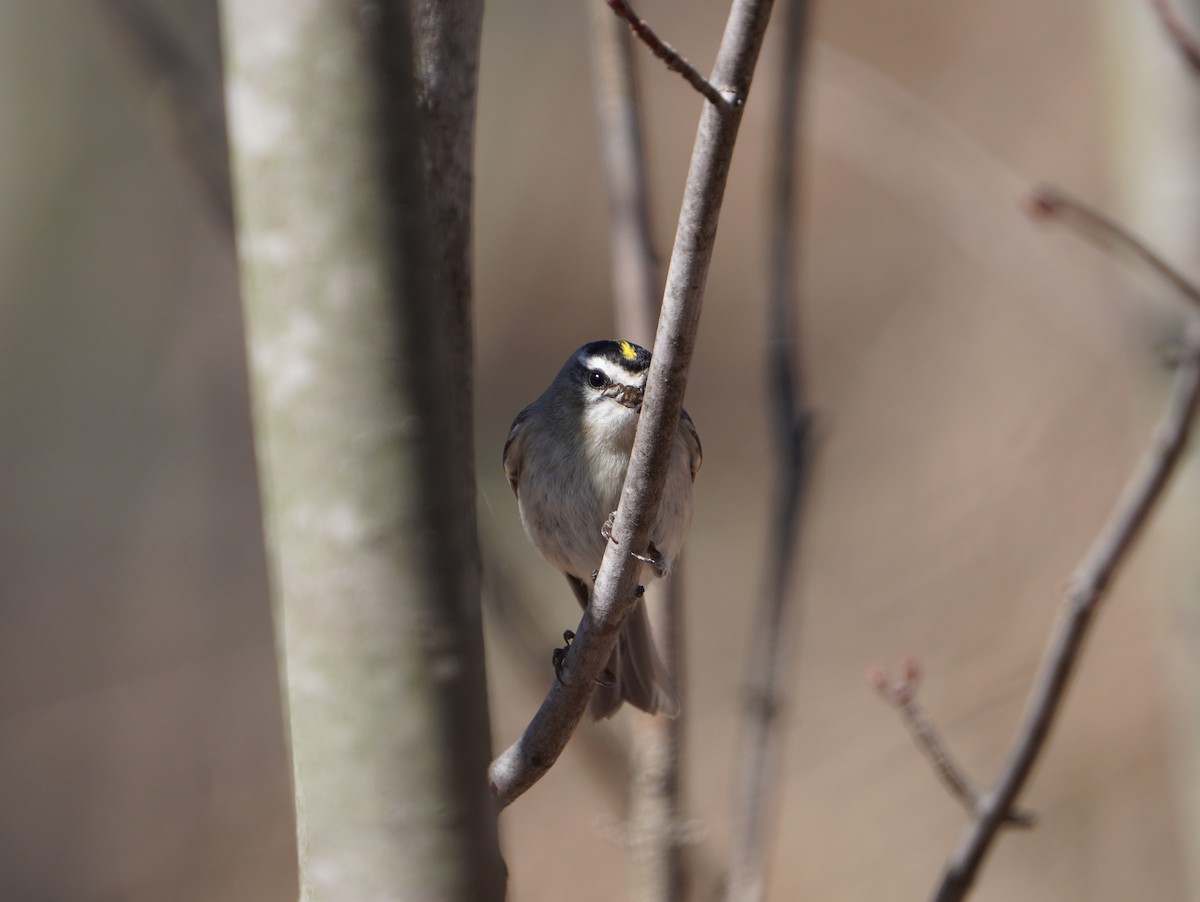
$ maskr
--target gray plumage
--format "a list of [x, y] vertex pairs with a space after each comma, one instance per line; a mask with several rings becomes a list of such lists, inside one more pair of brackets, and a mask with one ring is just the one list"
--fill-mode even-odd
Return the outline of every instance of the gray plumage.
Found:
[[[618, 504], [634, 439], [650, 357], [646, 350], [626, 342], [600, 341], [585, 345], [571, 355], [544, 393], [516, 416], [505, 445], [503, 459], [506, 475], [515, 493], [526, 532], [544, 557], [563, 572], [581, 605], [587, 606], [592, 586], [592, 575], [600, 566], [606, 544], [600, 529]], [[616, 679], [613, 686], [596, 685], [590, 711], [596, 719], [612, 716], [625, 700], [646, 712], [677, 716], [681, 702], [655, 649], [644, 602], [638, 601], [626, 621], [608, 667]], [[692, 516], [692, 483], [702, 460], [701, 446], [692, 419], [684, 412], [680, 418], [660, 510], [649, 538], [662, 557], [664, 572], [669, 572], [682, 547]], [[639, 583], [644, 584], [656, 574], [651, 566], [640, 566]]]

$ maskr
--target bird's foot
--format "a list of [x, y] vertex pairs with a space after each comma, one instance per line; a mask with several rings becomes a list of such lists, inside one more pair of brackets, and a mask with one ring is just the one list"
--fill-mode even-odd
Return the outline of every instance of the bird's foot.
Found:
[[666, 572], [666, 563], [663, 556], [656, 547], [653, 542], [651, 542], [646, 553], [642, 554], [635, 552], [630, 552], [631, 555], [638, 560], [651, 566], [656, 576], [660, 578], [664, 576]]
[[[666, 574], [666, 562], [662, 555], [651, 541], [645, 554], [631, 551], [630, 554], [636, 559], [651, 566], [659, 579]], [[600, 532], [605, 541], [610, 541], [618, 543], [612, 532], [615, 521], [616, 511], [612, 511], [602, 525]], [[593, 572], [593, 582], [597, 573]]]
[[[570, 648], [571, 642], [575, 637], [575, 633], [567, 628], [563, 633], [564, 646], [553, 650], [552, 655], [552, 662], [555, 672], [556, 678], [561, 685], [566, 685], [562, 678], [562, 672], [567, 652]], [[617, 686], [617, 679], [611, 668], [606, 667], [600, 676], [594, 681], [599, 685], [606, 688], [613, 688]]]
[[556, 678], [561, 685], [566, 685], [562, 678], [562, 671], [566, 655], [570, 647], [571, 642], [575, 636], [574, 632], [568, 629], [563, 632], [564, 647], [554, 648], [552, 655], [552, 663], [555, 672]]
[[600, 534], [605, 541], [619, 542], [613, 536], [612, 530], [615, 523], [616, 511], [612, 511], [601, 526]]

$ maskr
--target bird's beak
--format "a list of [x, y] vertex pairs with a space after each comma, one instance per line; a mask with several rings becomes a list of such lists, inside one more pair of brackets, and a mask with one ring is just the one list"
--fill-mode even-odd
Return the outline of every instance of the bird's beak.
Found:
[[632, 409], [639, 410], [642, 404], [643, 398], [643, 390], [636, 386], [622, 385], [617, 384], [610, 387], [604, 394], [616, 400], [624, 406]]

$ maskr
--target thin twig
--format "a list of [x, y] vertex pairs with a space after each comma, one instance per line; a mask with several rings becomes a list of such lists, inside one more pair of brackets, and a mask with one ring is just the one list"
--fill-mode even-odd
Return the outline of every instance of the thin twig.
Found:
[[[630, 898], [647, 902], [679, 902], [688, 898], [692, 867], [713, 874], [702, 859], [687, 853], [694, 842], [683, 808], [683, 781], [684, 743], [687, 722], [686, 709], [677, 718], [635, 716], [632, 738], [632, 773], [629, 824], [633, 889]], [[679, 561], [648, 610], [658, 649], [677, 692], [686, 699], [686, 673], [684, 669], [683, 619], [685, 610], [683, 572]]]
[[785, 628], [792, 587], [805, 493], [811, 471], [813, 451], [811, 416], [806, 406], [795, 311], [797, 300], [796, 262], [799, 256], [798, 195], [798, 146], [802, 84], [810, 4], [805, 0], [789, 0], [785, 12], [775, 155], [767, 318], [767, 362], [768, 400], [774, 433], [777, 473], [764, 592], [757, 612], [749, 660], [749, 696], [745, 710], [734, 811], [734, 846], [725, 898], [731, 902], [751, 902], [765, 895], [771, 820], [770, 792], [781, 753], [782, 732], [779, 728], [780, 683], [788, 668], [787, 646], [793, 641]]
[[[683, 199], [643, 409], [613, 530], [595, 585], [595, 595], [585, 612], [564, 663], [562, 682], [552, 680], [549, 693], [522, 736], [493, 762], [488, 774], [500, 806], [506, 806], [539, 779], [553, 765], [577, 725], [635, 599], [637, 562], [627, 551], [646, 549], [652, 524], [661, 500], [663, 483], [686, 388], [688, 370], [695, 343], [707, 275], [732, 154], [744, 104], [728, 111], [707, 105], [702, 112]], [[729, 84], [740, 99], [747, 96], [772, 5], [771, 0], [734, 0], [715, 66], [723, 84]]]
[[1172, 6], [1168, 0], [1151, 0], [1151, 4], [1168, 35], [1175, 44], [1185, 61], [1196, 73], [1200, 73], [1200, 43], [1179, 14]]
[[1017, 736], [1005, 766], [993, 789], [981, 797], [976, 816], [969, 824], [946, 867], [934, 897], [939, 902], [962, 899], [969, 890], [981, 864], [1009, 810], [1025, 782], [1043, 746], [1063, 698], [1097, 607], [1173, 472], [1185, 445], [1200, 398], [1200, 339], [1192, 329], [1186, 359], [1180, 366], [1166, 413], [1160, 423], [1152, 443], [1112, 517], [1075, 576], [1064, 615], [1057, 628], [1032, 691]]
[[[948, 862], [933, 897], [938, 902], [951, 902], [962, 899], [972, 886], [979, 868], [1038, 758], [1061, 705], [1098, 606], [1141, 531], [1182, 456], [1200, 400], [1200, 320], [1193, 320], [1185, 330], [1179, 368], [1166, 410], [1145, 453], [1116, 508], [1074, 576], [1062, 618], [1056, 628], [1029, 697], [1014, 743], [994, 787], [980, 798], [977, 811]], [[1084, 216], [1084, 221], [1110, 234], [1126, 233], [1104, 217]], [[1197, 289], [1185, 280], [1181, 289], [1190, 298], [1197, 297]], [[1154, 267], [1169, 277], [1173, 270]], [[1136, 238], [1132, 246], [1145, 247]]]
[[[902, 675], [894, 680], [889, 679], [880, 667], [873, 668], [868, 675], [868, 681], [876, 690], [881, 698], [897, 710], [921, 752], [953, 797], [957, 799], [973, 817], [977, 812], [979, 805], [979, 793], [971, 780], [950, 754], [939, 732], [917, 697], [917, 690], [920, 674], [919, 662], [910, 657], [906, 659], [902, 668]], [[1005, 819], [1014, 826], [1026, 828], [1036, 825], [1036, 817], [1031, 811], [1012, 810]]]
[[605, 0], [617, 15], [627, 21], [635, 34], [669, 69], [678, 73], [700, 93], [719, 109], [727, 110], [741, 103], [745, 98], [735, 92], [730, 96], [724, 93], [711, 81], [707, 79], [677, 51], [658, 36], [645, 20], [637, 15], [626, 0]]
[[1112, 240], [1141, 260], [1168, 282], [1193, 304], [1200, 305], [1200, 287], [1182, 273], [1125, 227], [1105, 214], [1056, 187], [1050, 186], [1038, 186], [1030, 197], [1030, 208], [1033, 214], [1040, 217], [1056, 216], [1072, 218], [1077, 226], [1081, 226], [1095, 232], [1098, 238]]

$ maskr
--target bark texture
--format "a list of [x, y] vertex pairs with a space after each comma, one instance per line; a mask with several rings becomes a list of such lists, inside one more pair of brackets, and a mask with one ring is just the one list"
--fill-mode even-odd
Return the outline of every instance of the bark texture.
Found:
[[[485, 780], [489, 740], [479, 615], [478, 566], [470, 475], [470, 336], [461, 327], [469, 315], [470, 174], [425, 163], [445, 158], [421, 148], [422, 125], [436, 96], [453, 125], [426, 132], [458, 147], [453, 165], [469, 159], [474, 90], [439, 94], [436, 75], [454, 51], [478, 47], [478, 28], [452, 15], [418, 55], [425, 84], [416, 90], [410, 10], [402, 2], [346, 3], [333, 0], [229, 0], [223, 7], [240, 260], [251, 364], [257, 445], [294, 768], [303, 899], [503, 899], [494, 809]], [[418, 34], [429, 41], [428, 3], [419, 9]], [[430, 229], [456, 217], [454, 231]]]

